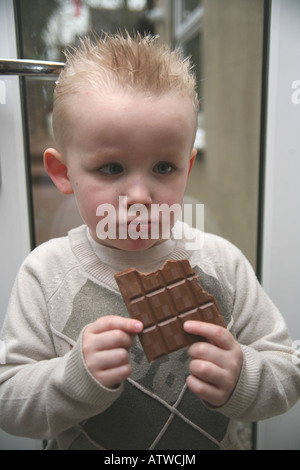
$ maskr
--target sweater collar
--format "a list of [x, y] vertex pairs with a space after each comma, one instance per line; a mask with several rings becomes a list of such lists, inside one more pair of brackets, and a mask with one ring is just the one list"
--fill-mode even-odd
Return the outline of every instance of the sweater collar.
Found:
[[179, 243], [172, 238], [147, 250], [139, 252], [128, 252], [104, 246], [94, 241], [90, 235], [86, 226], [83, 225], [70, 231], [68, 235], [74, 255], [83, 266], [86, 272], [95, 278], [99, 281], [104, 283], [114, 289], [117, 289], [114, 277], [115, 273], [131, 267], [135, 268], [141, 272], [147, 273], [159, 269], [168, 258], [172, 260], [186, 258], [190, 258], [190, 253], [181, 247]]

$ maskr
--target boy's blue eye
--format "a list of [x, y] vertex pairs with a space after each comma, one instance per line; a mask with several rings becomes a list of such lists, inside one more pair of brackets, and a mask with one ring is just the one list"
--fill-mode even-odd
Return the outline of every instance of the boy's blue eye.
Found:
[[158, 162], [160, 163], [156, 164], [153, 170], [155, 173], [159, 173], [160, 174], [165, 175], [170, 173], [175, 169], [174, 166], [166, 162]]
[[116, 163], [113, 163], [105, 165], [99, 169], [99, 171], [105, 174], [110, 175], [117, 175], [123, 172], [123, 168], [120, 164]]

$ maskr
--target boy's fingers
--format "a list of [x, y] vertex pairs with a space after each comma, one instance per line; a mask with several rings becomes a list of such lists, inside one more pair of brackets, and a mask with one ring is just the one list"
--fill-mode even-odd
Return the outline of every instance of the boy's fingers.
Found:
[[107, 331], [116, 330], [120, 330], [124, 331], [129, 334], [137, 334], [141, 332], [143, 328], [142, 322], [133, 319], [116, 316], [113, 315], [100, 318], [90, 325], [90, 331], [95, 334], [102, 333]]
[[106, 331], [98, 333], [92, 333], [93, 337], [93, 342], [91, 343], [93, 350], [102, 351], [106, 350], [110, 350], [118, 348], [123, 348], [128, 349], [132, 347], [134, 339], [134, 335], [128, 333], [120, 329], [113, 329], [115, 330]]
[[[97, 352], [94, 360], [97, 365], [101, 365], [101, 369], [102, 371], [116, 368], [125, 365], [129, 363], [129, 353], [126, 349], [122, 348], [114, 349], [114, 354], [111, 354], [111, 351], [107, 350]], [[99, 368], [97, 366], [96, 370]]]
[[99, 382], [100, 383], [107, 388], [113, 388], [118, 385], [125, 380], [131, 375], [131, 367], [129, 364], [125, 364], [125, 365], [118, 367], [102, 371], [102, 370], [95, 373], [95, 377]]
[[192, 375], [188, 376], [186, 381], [188, 386], [191, 391], [201, 399], [205, 401], [213, 406], [221, 406], [227, 401], [227, 396], [223, 393], [222, 389], [219, 388], [209, 383], [203, 381]]
[[233, 342], [233, 338], [229, 331], [224, 328], [220, 326], [209, 323], [197, 321], [188, 321], [184, 323], [184, 330], [188, 333], [204, 337], [214, 344], [222, 349], [228, 350], [231, 349]]

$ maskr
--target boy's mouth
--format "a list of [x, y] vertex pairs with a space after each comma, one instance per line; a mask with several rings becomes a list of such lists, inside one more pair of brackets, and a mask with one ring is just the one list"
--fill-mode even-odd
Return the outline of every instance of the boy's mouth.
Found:
[[129, 221], [127, 224], [128, 231], [135, 230], [133, 231], [138, 231], [151, 229], [151, 221], [149, 220], [141, 221], [135, 220], [131, 220], [133, 221]]
[[120, 236], [120, 233], [122, 238], [126, 236], [126, 235], [131, 238], [141, 237], [145, 239], [148, 238], [159, 238], [160, 224], [159, 220], [151, 220], [151, 218], [141, 220], [137, 217], [138, 218], [130, 218], [125, 222], [119, 221], [118, 228], [118, 232]]

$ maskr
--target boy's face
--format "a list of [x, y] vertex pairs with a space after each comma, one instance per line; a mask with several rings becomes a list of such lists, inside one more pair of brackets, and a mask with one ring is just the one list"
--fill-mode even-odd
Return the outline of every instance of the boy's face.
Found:
[[[165, 94], [158, 98], [148, 98], [143, 94], [109, 93], [99, 95], [91, 90], [75, 96], [70, 101], [69, 115], [71, 120], [70, 128], [72, 133], [62, 155], [63, 161], [67, 168], [67, 176], [77, 201], [78, 208], [92, 235], [95, 240], [108, 246], [125, 250], [143, 250], [160, 243], [165, 236], [162, 213], [157, 211], [158, 205], [166, 204], [170, 207], [174, 204], [181, 204], [196, 153], [193, 149], [193, 143], [195, 131], [195, 111], [190, 101], [178, 94]], [[169, 229], [175, 224], [172, 210], [169, 214]], [[109, 238], [102, 236], [104, 225]], [[132, 206], [138, 204], [143, 206]]]

